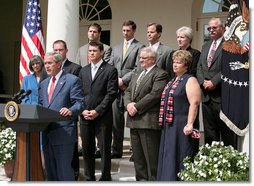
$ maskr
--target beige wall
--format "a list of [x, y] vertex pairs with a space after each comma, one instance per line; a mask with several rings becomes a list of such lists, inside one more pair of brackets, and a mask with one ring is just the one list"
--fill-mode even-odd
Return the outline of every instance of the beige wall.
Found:
[[164, 44], [168, 45], [172, 48], [177, 48], [176, 36], [175, 32], [179, 27], [184, 26], [191, 26], [191, 13], [192, 1], [188, 0], [177, 0], [179, 1], [171, 0], [156, 0], [158, 1], [150, 0], [113, 0], [108, 0], [111, 7], [112, 13], [112, 19], [111, 42], [112, 46], [118, 43], [122, 40], [122, 35], [121, 30], [123, 21], [131, 19], [136, 22], [137, 26], [136, 38], [142, 42], [146, 44], [147, 43], [146, 34], [146, 27], [147, 23], [152, 22], [157, 22], [163, 25], [163, 32], [161, 40]]
[[[111, 28], [111, 46], [115, 45], [122, 41], [122, 23], [126, 20], [131, 20], [135, 21], [137, 25], [136, 38], [143, 43], [147, 45], [146, 32], [146, 27], [147, 23], [152, 22], [157, 22], [163, 25], [163, 31], [161, 41], [172, 48], [177, 48], [176, 36], [175, 32], [179, 27], [184, 26], [192, 26], [196, 22], [192, 22], [192, 2], [194, 1], [188, 0], [156, 0], [158, 1], [150, 0], [112, 0], [108, 0], [111, 8], [112, 13]], [[44, 35], [46, 39], [47, 19], [47, 8], [48, 0], [41, 1], [42, 18]], [[85, 35], [81, 37], [82, 33], [80, 36], [80, 41], [79, 46], [83, 45], [87, 40]], [[199, 2], [202, 0], [194, 0]], [[46, 40], [45, 43], [46, 46]]]

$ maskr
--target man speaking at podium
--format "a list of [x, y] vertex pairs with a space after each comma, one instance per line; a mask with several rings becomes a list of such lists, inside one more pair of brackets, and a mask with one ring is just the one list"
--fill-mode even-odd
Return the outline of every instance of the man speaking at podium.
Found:
[[50, 52], [45, 55], [44, 62], [45, 69], [49, 77], [41, 82], [39, 89], [39, 104], [45, 107], [59, 112], [61, 116], [70, 118], [70, 120], [55, 122], [49, 124], [43, 132], [43, 148], [45, 159], [45, 164], [47, 181], [75, 181], [74, 171], [71, 165], [73, 157], [73, 153], [74, 145], [77, 139], [76, 126], [73, 119], [79, 115], [84, 108], [84, 93], [83, 95], [81, 80], [77, 77], [71, 74], [65, 72], [61, 70], [62, 62], [62, 55], [54, 52]]

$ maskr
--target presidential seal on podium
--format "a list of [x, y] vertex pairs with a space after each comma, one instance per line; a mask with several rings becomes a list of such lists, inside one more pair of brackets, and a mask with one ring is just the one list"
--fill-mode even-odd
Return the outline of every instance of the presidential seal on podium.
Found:
[[11, 122], [15, 121], [18, 118], [20, 111], [17, 103], [13, 101], [8, 101], [10, 102], [7, 102], [4, 108], [4, 115], [7, 120]]

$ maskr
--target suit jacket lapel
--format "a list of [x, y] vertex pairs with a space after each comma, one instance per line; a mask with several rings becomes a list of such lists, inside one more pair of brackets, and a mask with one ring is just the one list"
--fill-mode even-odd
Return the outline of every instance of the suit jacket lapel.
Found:
[[222, 48], [223, 39], [220, 43], [220, 44], [216, 50], [214, 54], [213, 59], [211, 63], [211, 65], [209, 69], [211, 69], [214, 64], [218, 61], [217, 59], [219, 56], [221, 52], [221, 46]]
[[[141, 80], [142, 84], [141, 82], [137, 90], [137, 94], [135, 95], [134, 96], [134, 100], [138, 94], [143, 87], [146, 86], [146, 82], [151, 78], [149, 77], [153, 74], [154, 70], [158, 67], [156, 66], [154, 66], [146, 75], [142, 81]], [[136, 85], [135, 86], [136, 88]]]
[[[212, 40], [208, 42], [210, 43], [206, 45], [206, 50], [205, 48], [206, 54], [205, 55], [207, 60], [207, 57], [212, 43]], [[206, 63], [207, 65], [207, 61], [206, 59]]]
[[161, 42], [157, 50], [157, 52], [158, 56], [156, 61], [157, 65], [160, 60], [162, 53], [162, 47], [160, 46], [162, 46]]
[[87, 73], [90, 81], [90, 82], [94, 81], [92, 80], [92, 76], [91, 67], [92, 69], [91, 64], [87, 65], [90, 67], [88, 69], [87, 67], [87, 72], [84, 73]]
[[[130, 45], [126, 53], [124, 59], [123, 57], [123, 61], [121, 67], [125, 64], [127, 56], [128, 56], [135, 47], [136, 45], [136, 40], [134, 39]], [[123, 53], [123, 50], [122, 51]]]
[[57, 95], [60, 91], [64, 85], [66, 81], [65, 71], [64, 73], [63, 71], [55, 87], [51, 100], [49, 104], [51, 104], [54, 100]]
[[[212, 58], [211, 66], [218, 60], [215, 59], [217, 59], [221, 52], [222, 44], [223, 41], [221, 41], [220, 45], [218, 47], [215, 52], [213, 59]], [[210, 68], [211, 68], [212, 67], [210, 67]]]
[[208, 69], [207, 60], [208, 55], [212, 42], [212, 40], [211, 40], [207, 42], [206, 46], [203, 47], [205, 47], [203, 51], [206, 53], [204, 54], [205, 60], [202, 60], [202, 62], [204, 66], [204, 67]]
[[[93, 81], [95, 81], [100, 74], [104, 71], [106, 62], [104, 60], [103, 62], [97, 71], [94, 77]], [[91, 73], [90, 72], [90, 74], [91, 74]]]
[[132, 92], [131, 97], [133, 101], [135, 97], [135, 93], [136, 85], [138, 83], [136, 83], [139, 76], [141, 72], [137, 73], [135, 73], [135, 76], [133, 78], [133, 82], [135, 82], [133, 86], [132, 85], [132, 89], [131, 94]]
[[43, 101], [45, 105], [49, 106], [48, 99], [48, 88], [50, 80], [50, 77], [49, 77], [44, 81], [46, 81], [45, 85], [46, 87], [42, 90], [44, 90], [42, 94], [43, 94], [43, 100], [47, 100], [45, 101]]
[[65, 71], [67, 71], [68, 68], [70, 64], [70, 61], [67, 59], [64, 64], [62, 69]]

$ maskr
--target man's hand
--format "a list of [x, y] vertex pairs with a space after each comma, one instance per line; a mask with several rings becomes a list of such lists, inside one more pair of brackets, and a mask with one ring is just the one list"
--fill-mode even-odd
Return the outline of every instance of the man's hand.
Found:
[[214, 90], [216, 87], [212, 82], [211, 80], [204, 80], [204, 81], [203, 85], [204, 89], [209, 90]]
[[64, 108], [61, 108], [59, 112], [60, 112], [60, 115], [65, 117], [70, 116], [72, 116], [72, 111], [67, 108], [63, 107]]
[[118, 85], [119, 89], [122, 89], [120, 90], [125, 91], [127, 87], [124, 83], [122, 79], [120, 78], [118, 78]]
[[86, 120], [93, 120], [97, 117], [98, 117], [99, 114], [94, 110], [84, 110], [82, 113], [82, 114]]
[[130, 116], [134, 116], [137, 112], [137, 110], [135, 106], [136, 103], [134, 102], [132, 102], [128, 104], [127, 107], [127, 111]]

